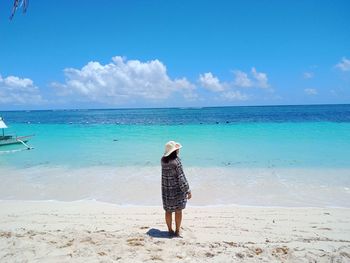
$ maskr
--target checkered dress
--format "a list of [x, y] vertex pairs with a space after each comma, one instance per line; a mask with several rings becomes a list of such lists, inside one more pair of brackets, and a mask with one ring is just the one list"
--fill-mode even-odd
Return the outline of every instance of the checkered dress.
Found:
[[189, 185], [183, 171], [181, 162], [178, 156], [175, 160], [171, 160], [167, 163], [161, 162], [162, 168], [162, 194], [163, 206], [164, 210], [171, 212], [184, 209], [186, 207], [187, 197], [187, 193], [190, 192]]

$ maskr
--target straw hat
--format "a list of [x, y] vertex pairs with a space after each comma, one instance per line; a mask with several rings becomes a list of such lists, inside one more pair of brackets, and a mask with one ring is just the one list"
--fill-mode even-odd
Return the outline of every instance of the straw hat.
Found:
[[173, 152], [183, 147], [182, 146], [180, 143], [174, 141], [170, 141], [165, 144], [165, 151], [163, 156], [168, 156]]

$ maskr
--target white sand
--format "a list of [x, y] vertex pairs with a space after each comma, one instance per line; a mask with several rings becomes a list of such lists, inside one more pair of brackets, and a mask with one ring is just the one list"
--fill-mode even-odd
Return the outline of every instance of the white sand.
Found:
[[225, 206], [221, 207], [189, 207], [184, 211], [183, 230], [183, 238], [167, 238], [166, 228], [163, 218], [163, 211], [161, 207], [120, 207], [110, 204], [89, 201], [71, 202], [60, 202], [0, 201], [0, 262], [158, 262], [304, 262], [350, 262], [350, 209], [332, 208], [266, 208]]

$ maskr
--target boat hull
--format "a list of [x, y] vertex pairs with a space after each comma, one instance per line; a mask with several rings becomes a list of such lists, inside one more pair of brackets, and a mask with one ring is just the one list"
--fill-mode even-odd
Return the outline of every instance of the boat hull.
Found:
[[22, 144], [28, 142], [28, 141], [32, 136], [32, 135], [30, 136], [17, 137], [9, 136], [0, 136], [0, 146], [10, 145], [17, 144]]
[[[9, 139], [7, 140], [0, 140], [0, 146], [10, 145], [17, 144], [21, 144], [21, 142], [20, 142], [15, 139]], [[26, 143], [28, 140], [24, 140], [22, 141]]]

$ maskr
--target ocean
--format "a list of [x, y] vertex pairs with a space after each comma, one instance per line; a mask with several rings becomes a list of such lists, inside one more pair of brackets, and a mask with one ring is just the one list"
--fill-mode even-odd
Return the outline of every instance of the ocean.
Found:
[[54, 200], [69, 201], [90, 199], [124, 205], [160, 205], [160, 159], [164, 150], [164, 144], [171, 139], [183, 144], [180, 155], [194, 195], [189, 205], [225, 205], [350, 207], [350, 105], [307, 105], [303, 106], [270, 106], [191, 108], [145, 109], [65, 110], [29, 111], [1, 111], [0, 115], [8, 125], [7, 134], [27, 135], [36, 134], [29, 143], [33, 150], [13, 151], [24, 147], [20, 145], [0, 147], [0, 200]]

